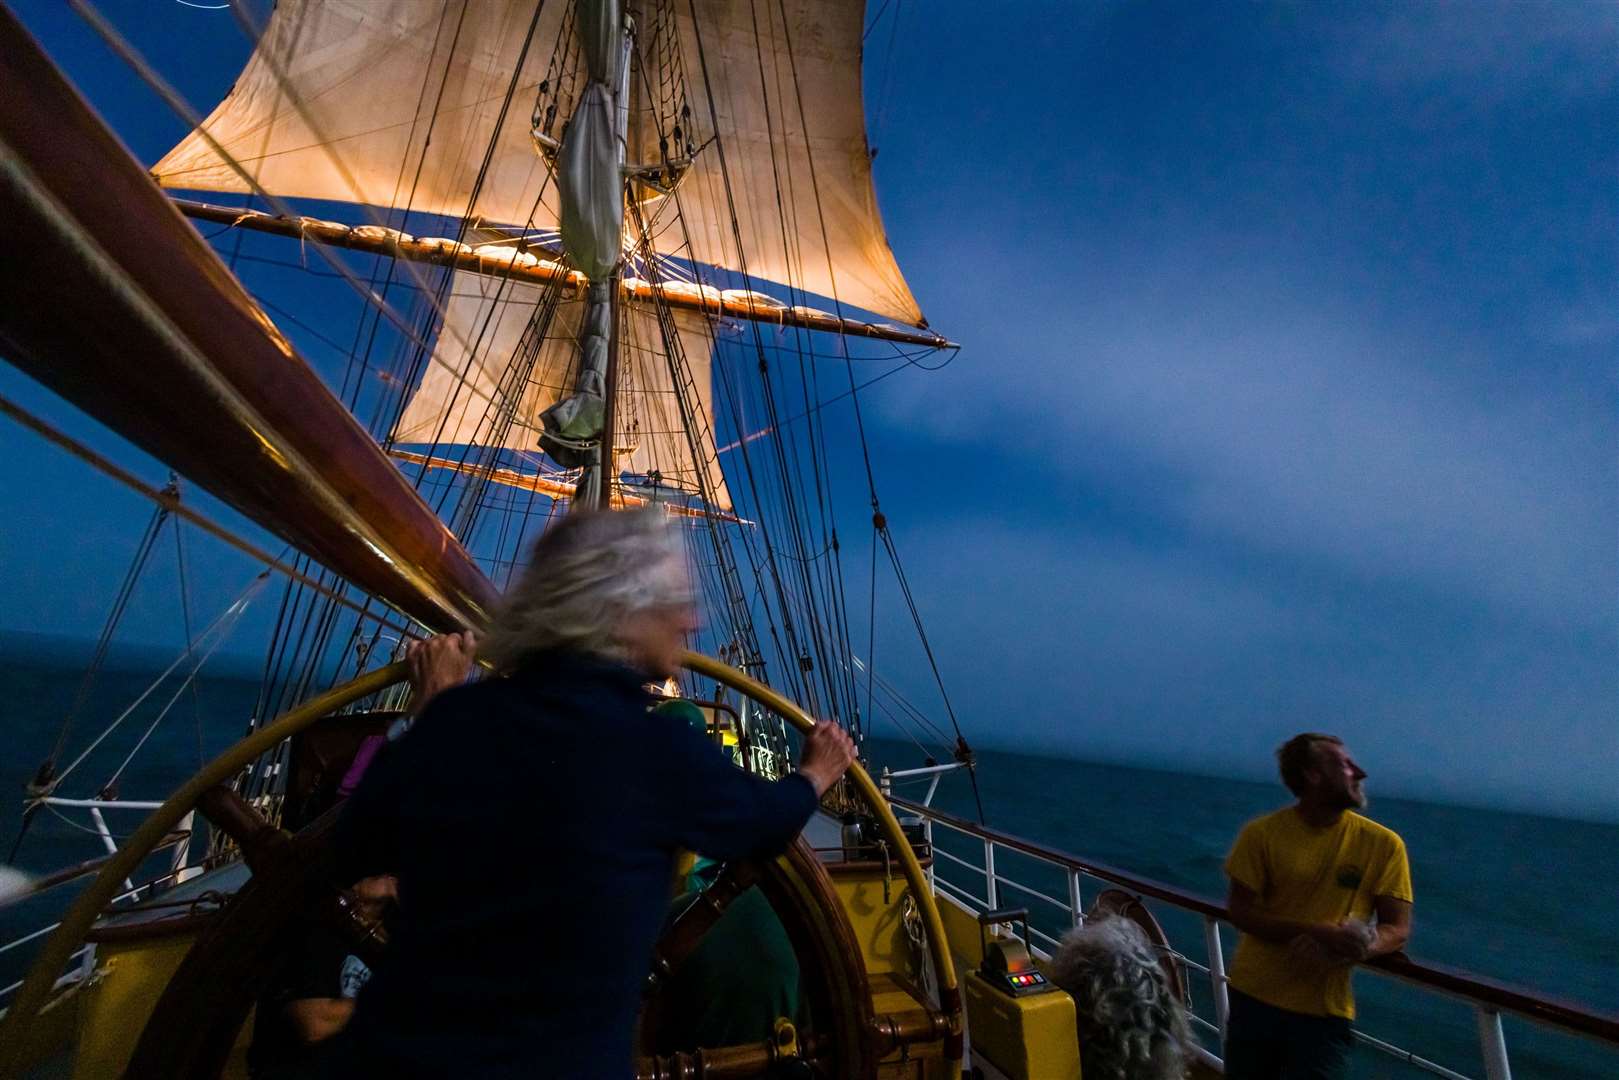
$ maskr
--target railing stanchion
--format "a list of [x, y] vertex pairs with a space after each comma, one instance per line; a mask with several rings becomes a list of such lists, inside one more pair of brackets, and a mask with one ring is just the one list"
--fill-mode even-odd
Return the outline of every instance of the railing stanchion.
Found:
[[[195, 874], [186, 873], [191, 843], [191, 837], [195, 824], [195, 810], [184, 815], [176, 829], [185, 834], [185, 839], [176, 844], [171, 860], [170, 868], [174, 884], [179, 884]], [[201, 868], [197, 867], [197, 872], [201, 873]]]
[[[99, 808], [91, 806], [88, 811], [95, 825], [95, 830], [109, 854], [116, 856], [118, 847]], [[126, 878], [123, 883], [126, 890], [133, 890], [134, 887], [130, 879]]]
[[995, 910], [998, 906], [998, 891], [996, 877], [993, 840], [985, 838], [984, 843], [984, 872], [986, 880], [986, 896], [987, 910]]
[[1083, 910], [1080, 886], [1080, 876], [1079, 871], [1071, 869], [1068, 872], [1068, 884], [1069, 902], [1072, 926], [1077, 927], [1083, 922]]
[[936, 882], [936, 870], [937, 856], [934, 852], [933, 821], [931, 817], [924, 816], [923, 820], [924, 826], [924, 834], [930, 858], [929, 864], [926, 870], [926, 874], [929, 887], [936, 895], [938, 890]]
[[1482, 1055], [1487, 1080], [1511, 1080], [1511, 1071], [1499, 1011], [1481, 1006], [1476, 1011]]
[[117, 854], [117, 845], [113, 838], [104, 818], [99, 808], [91, 807], [89, 813], [94, 823], [96, 832], [108, 853]]
[[1229, 1011], [1229, 1000], [1218, 920], [1212, 917], [1204, 917], [1204, 927], [1207, 957], [1216, 1021], [1222, 1040], [1226, 1034]]

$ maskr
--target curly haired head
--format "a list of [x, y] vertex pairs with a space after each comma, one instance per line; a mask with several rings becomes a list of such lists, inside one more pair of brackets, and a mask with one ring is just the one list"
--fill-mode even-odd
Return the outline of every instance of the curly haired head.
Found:
[[1159, 962], [1158, 954], [1142, 930], [1125, 917], [1105, 916], [1088, 921], [1064, 936], [1051, 964], [1051, 980], [1074, 997], [1084, 1080], [1183, 1080], [1192, 1039], [1185, 1012]]
[[536, 544], [527, 568], [507, 594], [479, 651], [499, 670], [511, 670], [532, 655], [552, 649], [568, 648], [622, 660], [625, 654], [618, 633], [628, 617], [657, 606], [694, 603], [682, 538], [660, 510], [574, 511], [549, 528]]

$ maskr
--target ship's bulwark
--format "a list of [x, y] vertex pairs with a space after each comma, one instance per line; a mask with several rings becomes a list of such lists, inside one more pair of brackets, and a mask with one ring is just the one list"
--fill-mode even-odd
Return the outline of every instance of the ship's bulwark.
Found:
[[9, 261], [0, 277], [0, 348], [8, 360], [200, 485], [354, 583], [437, 629], [483, 624], [497, 593], [455, 539], [108, 130], [56, 70], [8, 10], [0, 10], [0, 173], [0, 244], [29, 258]]

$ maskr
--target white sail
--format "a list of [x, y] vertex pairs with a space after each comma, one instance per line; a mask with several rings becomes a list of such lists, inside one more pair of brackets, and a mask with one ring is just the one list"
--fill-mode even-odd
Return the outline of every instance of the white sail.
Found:
[[[455, 215], [472, 214], [492, 223], [549, 230], [558, 224], [556, 187], [530, 136], [530, 119], [541, 81], [568, 116], [570, 5], [546, 3], [497, 138], [495, 129], [534, 10], [534, 0], [448, 0], [441, 4], [400, 0], [281, 0], [234, 89], [202, 124], [209, 135], [269, 193]], [[918, 326], [923, 317], [887, 245], [876, 204], [861, 105], [862, 0], [695, 0], [696, 24], [686, 3], [675, 4], [678, 46], [670, 50], [650, 29], [643, 34], [640, 78], [647, 79], [677, 56], [692, 107], [685, 132], [699, 152], [676, 198], [649, 204], [658, 251], [733, 270]], [[251, 188], [200, 132], [193, 132], [153, 167], [160, 184], [175, 189], [245, 192]], [[690, 239], [669, 224], [677, 204]], [[644, 125], [634, 153], [656, 142]], [[710, 142], [717, 117], [721, 144]]]
[[[543, 288], [471, 273], [456, 273], [446, 308], [447, 332], [440, 332], [433, 360], [393, 431], [393, 443], [404, 446], [496, 445], [538, 455], [539, 413], [571, 392], [579, 356], [577, 333], [584, 309], [583, 300], [560, 300], [531, 366], [517, 360], [536, 344], [524, 337], [544, 295]], [[713, 443], [697, 440], [702, 470], [694, 463], [655, 311], [640, 305], [624, 304], [620, 316], [620, 361], [614, 441], [616, 472], [659, 473], [667, 485], [688, 492], [700, 492], [699, 478], [705, 476], [710, 504], [717, 509], [732, 509]], [[712, 431], [711, 372], [714, 338], [709, 318], [697, 312], [673, 311], [690, 384], [691, 404]], [[502, 385], [514, 370], [528, 372], [521, 385]]]

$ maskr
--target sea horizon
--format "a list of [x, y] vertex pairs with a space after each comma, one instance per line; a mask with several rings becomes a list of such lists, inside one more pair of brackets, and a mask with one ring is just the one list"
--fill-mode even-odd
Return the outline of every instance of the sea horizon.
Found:
[[[1273, 786], [1280, 800], [1287, 798], [1268, 758], [1249, 769], [1220, 769], [1190, 761], [1122, 756], [1056, 744], [1007, 742], [973, 733], [970, 723], [964, 730], [973, 749], [1036, 759], [1056, 758], [1077, 764], [1137, 770], [1141, 772]], [[1385, 797], [1452, 808], [1506, 812], [1558, 822], [1619, 826], [1619, 796], [1611, 807], [1601, 806], [1578, 812], [1558, 807], [1532, 804], [1517, 798], [1466, 800], [1420, 790], [1415, 783], [1381, 779], [1376, 762], [1366, 762], [1374, 772], [1369, 788], [1372, 801]], [[94, 638], [12, 629], [0, 629], [0, 661], [23, 661], [56, 670], [84, 669], [97, 645]], [[114, 642], [102, 666], [106, 671], [158, 673], [175, 660], [184, 646], [179, 642]], [[263, 656], [221, 651], [210, 658], [200, 677], [231, 680], [260, 678], [263, 670]], [[880, 724], [871, 738], [900, 745], [905, 740]], [[912, 745], [918, 766], [926, 753], [941, 761], [947, 760], [945, 748], [920, 749]]]

